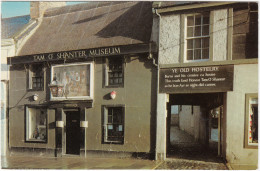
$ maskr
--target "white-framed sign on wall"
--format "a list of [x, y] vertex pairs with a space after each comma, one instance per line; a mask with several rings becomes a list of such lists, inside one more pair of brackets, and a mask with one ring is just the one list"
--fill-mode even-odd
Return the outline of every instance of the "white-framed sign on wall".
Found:
[[93, 63], [75, 63], [71, 64], [52, 65], [51, 70], [51, 82], [56, 81], [56, 84], [63, 86], [62, 92], [60, 96], [56, 97], [52, 96], [52, 93], [51, 96], [51, 100], [79, 100], [83, 99], [85, 100], [89, 100], [93, 99]]

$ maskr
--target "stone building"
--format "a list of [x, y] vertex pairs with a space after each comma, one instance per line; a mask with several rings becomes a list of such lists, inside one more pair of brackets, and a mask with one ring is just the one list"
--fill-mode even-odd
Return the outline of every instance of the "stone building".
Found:
[[[170, 134], [170, 127], [171, 123], [194, 138], [194, 140], [201, 143], [204, 148], [211, 148], [215, 149], [215, 154], [227, 160], [233, 169], [256, 169], [258, 160], [258, 3], [216, 2], [157, 2], [153, 4], [154, 10], [155, 20], [158, 24], [157, 29], [159, 33], [158, 67], [159, 71], [157, 102], [156, 159], [165, 159], [171, 155]], [[172, 139], [177, 139], [176, 134]], [[214, 138], [213, 134], [218, 134]]]
[[[91, 2], [82, 4], [49, 8], [45, 11], [37, 8], [46, 7], [48, 3], [40, 4], [36, 3], [31, 6], [38, 22], [36, 27], [14, 57], [8, 59], [10, 67], [9, 126], [9, 148], [11, 155], [16, 155], [67, 156], [81, 156], [104, 155], [129, 156], [143, 154], [149, 156], [154, 155], [155, 143], [156, 103], [156, 69], [151, 58], [154, 52], [155, 47], [152, 41], [152, 30], [153, 18], [151, 2]], [[40, 11], [44, 11], [42, 16]]]

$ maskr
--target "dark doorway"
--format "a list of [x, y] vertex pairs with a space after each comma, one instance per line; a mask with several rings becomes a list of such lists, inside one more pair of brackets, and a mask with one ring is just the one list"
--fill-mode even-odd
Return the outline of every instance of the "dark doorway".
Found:
[[222, 162], [221, 153], [223, 140], [220, 135], [223, 134], [223, 130], [221, 118], [223, 118], [223, 112], [224, 98], [223, 93], [202, 93], [200, 94], [173, 94], [169, 96], [169, 102], [167, 106], [167, 158], [180, 158], [192, 160], [196, 160], [216, 162]]
[[79, 155], [80, 153], [80, 119], [79, 112], [77, 111], [67, 111], [65, 112], [66, 116], [66, 154], [70, 154]]

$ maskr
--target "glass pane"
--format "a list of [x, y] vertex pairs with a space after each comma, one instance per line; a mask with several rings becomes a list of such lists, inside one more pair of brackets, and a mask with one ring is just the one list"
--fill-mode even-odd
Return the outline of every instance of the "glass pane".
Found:
[[187, 53], [187, 60], [193, 60], [193, 50], [188, 50]]
[[113, 70], [114, 67], [113, 64], [109, 64], [109, 69], [112, 70]]
[[201, 48], [201, 39], [196, 39], [194, 40], [195, 42], [195, 48]]
[[46, 110], [30, 108], [28, 108], [27, 123], [27, 128], [26, 126], [27, 132], [27, 140], [40, 141], [45, 141], [47, 136], [46, 131], [46, 120], [47, 114]]
[[187, 30], [187, 37], [193, 37], [193, 28], [195, 27], [188, 27]]
[[[256, 105], [251, 105], [251, 111], [252, 111], [250, 115], [250, 120], [249, 118], [250, 122], [249, 124], [250, 126], [252, 143], [258, 143], [258, 106]], [[250, 137], [250, 134], [249, 135]]]
[[196, 26], [195, 29], [195, 35], [193, 36], [201, 36], [201, 26]]
[[112, 78], [111, 80], [110, 78], [109, 83], [112, 84], [114, 83]]
[[203, 30], [202, 35], [209, 35], [209, 25], [204, 25], [203, 28], [202, 32]]
[[122, 77], [122, 72], [119, 72], [118, 75], [118, 77]]
[[209, 24], [209, 16], [203, 16], [203, 24]]
[[189, 39], [191, 40], [187, 40], [187, 49], [193, 49], [193, 39]]
[[108, 115], [108, 123], [112, 123], [112, 115]]
[[194, 55], [194, 59], [196, 60], [201, 59], [201, 49], [196, 50], [193, 52], [195, 52]]
[[193, 26], [194, 24], [194, 16], [188, 16], [187, 19], [187, 26]]
[[209, 38], [203, 38], [202, 41], [202, 48], [208, 48], [209, 46]]
[[202, 49], [202, 59], [209, 59], [209, 49]]
[[201, 15], [196, 15], [195, 18], [195, 25], [201, 25]]
[[118, 84], [118, 78], [116, 78], [115, 80], [114, 78], [114, 83], [117, 84]]
[[116, 71], [114, 74], [114, 77], [118, 77], [118, 73]]
[[113, 78], [113, 73], [111, 71], [109, 74], [109, 78]]
[[118, 83], [121, 84], [122, 82], [122, 78], [119, 78]]

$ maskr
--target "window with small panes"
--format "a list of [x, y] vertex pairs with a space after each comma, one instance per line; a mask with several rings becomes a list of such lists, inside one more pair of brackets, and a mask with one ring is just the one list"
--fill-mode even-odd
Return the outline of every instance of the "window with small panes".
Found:
[[123, 85], [124, 80], [123, 67], [123, 59], [120, 57], [111, 57], [113, 58], [108, 58], [107, 63], [107, 77], [106, 86], [119, 86]]
[[209, 52], [210, 36], [209, 32], [210, 28], [210, 23], [209, 14], [208, 12], [206, 13], [188, 15], [186, 18], [186, 56], [185, 61], [208, 60], [209, 58]]

